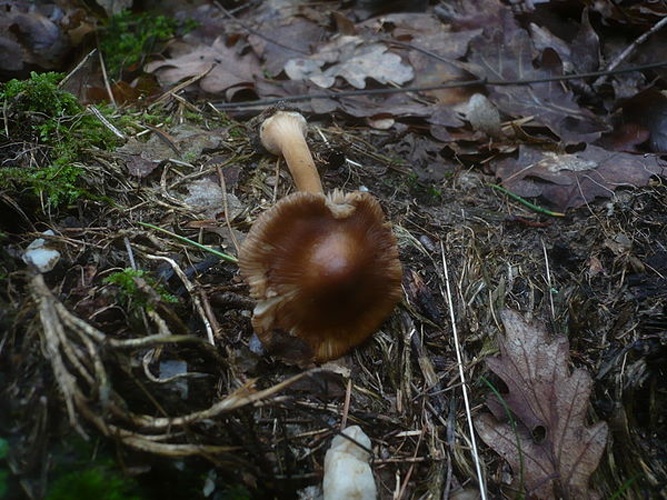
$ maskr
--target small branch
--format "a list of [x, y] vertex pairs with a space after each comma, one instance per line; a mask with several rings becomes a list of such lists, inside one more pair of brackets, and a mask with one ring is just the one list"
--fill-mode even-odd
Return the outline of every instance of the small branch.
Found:
[[585, 73], [554, 76], [545, 78], [522, 80], [496, 80], [480, 79], [451, 82], [437, 85], [412, 87], [372, 89], [341, 91], [324, 91], [276, 98], [234, 103], [223, 103], [213, 104], [216, 110], [232, 110], [259, 107], [266, 107], [286, 102], [305, 101], [312, 99], [338, 99], [348, 97], [406, 93], [478, 86], [517, 86], [592, 78], [659, 68], [667, 67], [667, 60], [657, 63], [618, 69]]
[[593, 87], [600, 85], [609, 73], [610, 74], [638, 48], [643, 43], [652, 35], [667, 25], [667, 17], [664, 17], [649, 30], [641, 35], [636, 39], [624, 50], [615, 58], [610, 62], [605, 70], [608, 74], [607, 75], [602, 75], [594, 82]]

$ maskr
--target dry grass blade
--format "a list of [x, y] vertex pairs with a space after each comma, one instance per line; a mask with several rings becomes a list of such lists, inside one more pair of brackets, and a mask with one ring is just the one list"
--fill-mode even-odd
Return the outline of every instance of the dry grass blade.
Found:
[[459, 343], [458, 332], [456, 325], [456, 316], [454, 310], [453, 299], [450, 285], [448, 268], [444, 250], [444, 246], [441, 242], [441, 255], [447, 293], [447, 300], [450, 316], [456, 349], [457, 362], [462, 391], [469, 431], [473, 458], [475, 466], [481, 499], [486, 500], [486, 489], [479, 455], [476, 443], [472, 414], [470, 407], [463, 363], [461, 343]]

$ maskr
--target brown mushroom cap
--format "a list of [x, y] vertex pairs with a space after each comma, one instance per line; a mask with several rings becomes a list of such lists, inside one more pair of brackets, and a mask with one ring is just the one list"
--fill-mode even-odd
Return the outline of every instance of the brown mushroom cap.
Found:
[[328, 195], [298, 192], [284, 198], [259, 218], [242, 244], [239, 260], [240, 271], [250, 286], [251, 295], [258, 300], [252, 322], [257, 335], [265, 344], [269, 344], [274, 330], [280, 330], [306, 342], [312, 350], [314, 359], [319, 362], [339, 357], [374, 333], [401, 298], [402, 269], [398, 256], [396, 240], [377, 200], [367, 193], [355, 192], [345, 194], [337, 190]]

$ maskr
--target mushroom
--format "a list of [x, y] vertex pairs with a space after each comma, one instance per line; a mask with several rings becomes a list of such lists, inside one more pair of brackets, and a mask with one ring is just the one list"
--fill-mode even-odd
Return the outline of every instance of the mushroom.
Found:
[[326, 195], [322, 192], [320, 179], [307, 146], [303, 150], [305, 119], [302, 126], [297, 114], [280, 112], [284, 119], [278, 127], [261, 126], [265, 141], [286, 158], [300, 191], [282, 199], [258, 218], [241, 246], [239, 257], [240, 272], [249, 285], [251, 296], [258, 301], [253, 312], [252, 325], [261, 341], [270, 348], [275, 336], [286, 335], [306, 343], [311, 360], [322, 362], [339, 357], [365, 340], [376, 331], [401, 298], [402, 269], [398, 256], [396, 240], [377, 200], [370, 193], [334, 191]]

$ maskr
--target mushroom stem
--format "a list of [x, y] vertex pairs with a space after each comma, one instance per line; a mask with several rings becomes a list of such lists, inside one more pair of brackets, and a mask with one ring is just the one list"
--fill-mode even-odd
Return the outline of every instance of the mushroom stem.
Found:
[[323, 190], [319, 173], [316, 167], [311, 153], [303, 135], [290, 140], [282, 152], [296, 186], [299, 191], [322, 194]]
[[263, 145], [270, 153], [284, 157], [298, 190], [311, 193], [324, 194], [321, 180], [305, 138], [307, 130], [307, 123], [304, 117], [297, 112], [279, 111], [263, 122], [260, 128], [260, 138]]

